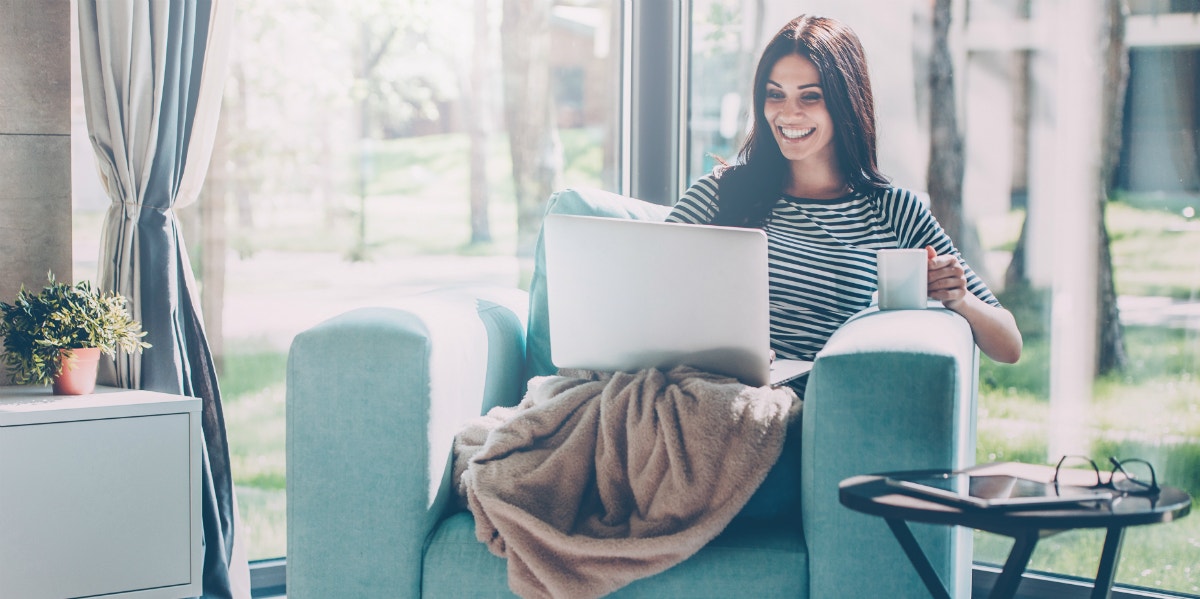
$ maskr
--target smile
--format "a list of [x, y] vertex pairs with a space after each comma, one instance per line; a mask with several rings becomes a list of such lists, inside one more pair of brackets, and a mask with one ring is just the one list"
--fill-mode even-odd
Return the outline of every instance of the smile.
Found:
[[779, 130], [783, 137], [790, 139], [802, 139], [812, 134], [815, 130], [815, 128], [810, 128], [800, 129], [779, 127]]

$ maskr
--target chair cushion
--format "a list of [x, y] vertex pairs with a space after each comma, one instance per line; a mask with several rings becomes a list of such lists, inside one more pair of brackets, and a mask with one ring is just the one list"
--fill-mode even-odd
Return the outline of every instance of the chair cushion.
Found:
[[[611, 597], [702, 598], [753, 597], [807, 597], [808, 571], [806, 544], [798, 527], [734, 522], [720, 535], [688, 560], [660, 574], [637, 581], [611, 595]], [[440, 523], [427, 548], [423, 566], [422, 596], [427, 598], [490, 597], [513, 597], [507, 586], [506, 562], [490, 553], [475, 537], [473, 519], [468, 512], [458, 512]]]
[[[561, 214], [663, 221], [670, 212], [670, 207], [659, 205], [597, 189], [567, 189], [553, 194], [548, 202], [546, 214]], [[540, 233], [535, 250], [534, 272], [530, 284], [528, 331], [526, 343], [526, 358], [527, 378], [554, 374], [558, 371], [551, 360], [551, 346], [549, 336], [549, 320], [546, 290], [544, 242]]]

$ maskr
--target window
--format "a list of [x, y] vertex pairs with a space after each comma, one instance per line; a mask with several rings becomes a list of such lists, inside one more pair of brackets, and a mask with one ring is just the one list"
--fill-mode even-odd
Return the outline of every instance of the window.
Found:
[[[765, 40], [800, 8], [783, 0], [689, 0], [678, 13], [620, 0], [557, 0], [541, 34], [548, 37], [549, 107], [539, 144], [510, 144], [503, 83], [505, 25], [500, 3], [475, 0], [336, 3], [295, 0], [244, 0], [238, 4], [237, 34], [218, 138], [202, 202], [179, 213], [202, 294], [209, 339], [217, 356], [240, 509], [253, 561], [285, 555], [284, 364], [294, 334], [348, 309], [447, 284], [518, 284], [523, 281], [529, 234], [518, 230], [512, 158], [549, 159], [557, 186], [578, 185], [625, 191], [626, 123], [626, 61], [664, 60], [661, 55], [625, 57], [628, 13], [640, 10], [687, 20], [686, 88], [670, 102], [684, 109], [683, 173], [665, 177], [690, 182], [736, 154], [748, 121], [751, 73]], [[1092, 377], [1087, 364], [1096, 342], [1075, 335], [1062, 307], [1096, 304], [1094, 279], [1055, 280], [1055, 273], [1081, 273], [1094, 244], [1072, 255], [1060, 227], [1084, 227], [1044, 185], [1056, 130], [1038, 107], [1064, 99], [1031, 36], [1009, 35], [1057, 25], [1054, 1], [971, 2], [955, 26], [973, 28], [957, 74], [967, 165], [963, 208], [978, 235], [978, 249], [967, 257], [1016, 314], [1027, 343], [1018, 365], [982, 364], [977, 462], [1009, 460], [1051, 463], [1064, 451], [1150, 459], [1167, 482], [1200, 497], [1200, 275], [1195, 256], [1200, 255], [1197, 69], [1198, 30], [1195, 1], [1142, 0], [1130, 3], [1130, 78], [1112, 197], [1104, 205], [1127, 365], [1122, 371]], [[868, 52], [880, 117], [880, 166], [900, 186], [923, 190], [928, 152], [928, 68], [930, 3], [829, 0], [806, 3], [805, 9], [842, 18], [858, 31]], [[1200, 572], [1195, 563], [1200, 517], [1164, 526], [1132, 529], [1127, 536], [1117, 583], [1200, 595]], [[78, 96], [73, 120], [76, 277], [96, 272], [101, 217], [108, 202], [97, 183]], [[1091, 577], [1099, 554], [1099, 534], [1067, 533], [1040, 543], [1030, 567], [1057, 575]], [[992, 564], [1005, 558], [1008, 540], [977, 534], [976, 561]], [[652, 174], [676, 168], [655, 149], [635, 162]], [[1010, 273], [1032, 280], [1027, 291], [1006, 283]], [[1018, 247], [1038, 259], [1013, 260]], [[1018, 245], [1028, 215], [1027, 247]], [[677, 145], [656, 131], [654, 143]], [[645, 189], [670, 187], [654, 179]]]
[[[1069, 86], [1079, 82], [1056, 71], [1046, 55], [1085, 46], [1036, 46], [1033, 34], [1039, 27], [1053, 27], [1057, 37], [1081, 31], [1062, 25], [1064, 3], [1038, 0], [1029, 3], [968, 1], [954, 26], [971, 28], [956, 77], [966, 164], [963, 209], [978, 237], [978, 247], [956, 240], [972, 264], [1016, 315], [1025, 338], [1025, 353], [1017, 365], [1001, 365], [982, 358], [976, 462], [1015, 461], [1053, 464], [1062, 453], [1145, 458], [1153, 462], [1168, 483], [1200, 495], [1200, 265], [1198, 150], [1197, 50], [1200, 34], [1195, 2], [1135, 2], [1128, 25], [1131, 67], [1123, 121], [1116, 123], [1123, 141], [1105, 214], [1126, 364], [1122, 369], [1093, 375], [1097, 340], [1082, 332], [1094, 328], [1078, 315], [1098, 308], [1096, 276], [1080, 274], [1095, 268], [1101, 241], [1093, 240], [1100, 196], [1054, 186], [1088, 149], [1085, 139], [1099, 139], [1099, 131], [1071, 129], [1073, 113], [1090, 110], [1099, 123], [1099, 105]], [[804, 10], [841, 18], [857, 31], [868, 54], [877, 108], [881, 168], [898, 186], [924, 190], [929, 150], [928, 75], [932, 2], [903, 3], [815, 2], [800, 8], [783, 1], [694, 0], [691, 4], [690, 80], [686, 180], [693, 181], [711, 170], [716, 159], [733, 160], [748, 126], [752, 73], [763, 45], [783, 23]], [[1200, 595], [1200, 569], [1196, 564], [1200, 519], [1187, 518], [1168, 525], [1131, 528], [1126, 537], [1116, 583]], [[1095, 577], [1104, 531], [1075, 531], [1046, 539], [1037, 546], [1029, 569], [1069, 577]], [[976, 563], [1003, 564], [1012, 540], [976, 532]], [[1060, 111], [1057, 123], [1044, 109], [1049, 105]], [[1099, 11], [1103, 3], [1086, 3], [1089, 10]], [[1082, 15], [1098, 24], [1101, 13]], [[1029, 237], [1019, 242], [1023, 224]]]
[[[297, 0], [244, 0], [237, 5], [236, 34], [216, 146], [201, 202], [178, 213], [201, 292], [209, 341], [217, 358], [237, 497], [252, 562], [286, 555], [285, 362], [292, 336], [324, 319], [358, 306], [387, 304], [394, 297], [441, 286], [471, 283], [516, 286], [522, 279], [521, 243], [511, 165], [514, 152], [531, 152], [530, 145], [510, 145], [505, 113], [503, 45], [506, 33], [499, 2], [424, 0], [343, 4]], [[558, 100], [541, 132], [552, 143], [553, 185], [618, 188], [620, 179], [621, 3], [614, 0], [564, 0], [554, 3], [543, 30], [520, 33], [545, 37], [552, 64], [517, 65], [517, 69], [542, 68], [553, 75], [547, 96]], [[101, 217], [109, 202], [97, 182], [78, 95], [75, 124], [75, 271], [79, 278], [95, 277]]]

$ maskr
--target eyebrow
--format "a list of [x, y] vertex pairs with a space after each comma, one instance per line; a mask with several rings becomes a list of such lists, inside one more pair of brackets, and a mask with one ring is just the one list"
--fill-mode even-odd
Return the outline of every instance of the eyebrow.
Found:
[[[804, 85], [798, 86], [797, 89], [805, 89], [815, 87], [821, 87], [821, 83], [810, 83]], [[783, 90], [784, 86], [773, 80], [768, 79], [767, 82], [768, 84], [773, 85]]]

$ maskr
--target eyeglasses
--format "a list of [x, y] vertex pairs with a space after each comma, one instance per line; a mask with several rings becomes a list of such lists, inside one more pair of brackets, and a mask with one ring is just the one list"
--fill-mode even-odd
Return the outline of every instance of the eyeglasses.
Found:
[[1089, 486], [1101, 488], [1110, 488], [1118, 492], [1129, 495], [1157, 495], [1160, 490], [1154, 468], [1148, 461], [1135, 458], [1120, 460], [1114, 457], [1107, 458], [1113, 467], [1106, 482], [1102, 481], [1100, 468], [1092, 459], [1085, 456], [1064, 455], [1059, 461], [1056, 467], [1053, 482], [1058, 485], [1061, 471], [1065, 467], [1070, 468], [1077, 468], [1087, 464], [1095, 474], [1095, 483]]

